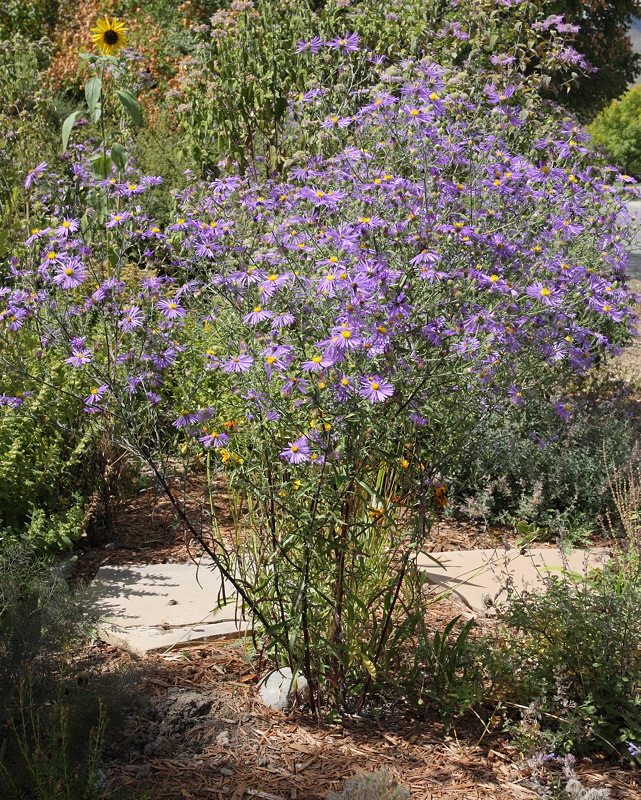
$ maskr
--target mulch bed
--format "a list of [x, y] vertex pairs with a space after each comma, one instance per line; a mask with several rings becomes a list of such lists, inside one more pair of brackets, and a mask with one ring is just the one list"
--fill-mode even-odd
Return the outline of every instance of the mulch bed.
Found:
[[[520, 761], [516, 749], [497, 731], [486, 731], [476, 718], [460, 720], [448, 735], [436, 718], [414, 716], [401, 708], [388, 708], [368, 716], [347, 718], [339, 724], [319, 724], [297, 711], [286, 714], [265, 707], [257, 697], [255, 664], [242, 643], [229, 641], [196, 645], [165, 656], [151, 656], [138, 660], [98, 642], [84, 656], [97, 669], [115, 670], [120, 661], [137, 672], [139, 689], [124, 726], [109, 742], [107, 768], [110, 784], [147, 792], [150, 800], [169, 800], [260, 797], [264, 800], [321, 800], [329, 790], [340, 791], [346, 778], [359, 773], [387, 769], [418, 800], [452, 800], [459, 797], [474, 800], [516, 800], [541, 796], [528, 785], [530, 772]], [[581, 761], [576, 770], [585, 786], [610, 787], [612, 800], [641, 798], [641, 786], [637, 773], [600, 759]]]

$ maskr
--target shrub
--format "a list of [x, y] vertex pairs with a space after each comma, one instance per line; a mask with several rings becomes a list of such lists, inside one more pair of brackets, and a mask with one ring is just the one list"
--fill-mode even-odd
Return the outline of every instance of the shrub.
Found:
[[413, 656], [406, 665], [407, 672], [401, 672], [401, 683], [412, 706], [429, 714], [435, 708], [444, 722], [447, 733], [454, 718], [479, 702], [483, 697], [482, 672], [474, 642], [469, 639], [475, 623], [472, 619], [460, 625], [460, 615], [449, 622], [442, 631], [430, 631], [424, 620], [419, 627], [420, 631]]
[[[6, 325], [18, 342], [35, 330], [78, 381], [71, 391], [96, 424], [112, 433], [153, 471], [192, 536], [199, 540], [262, 629], [274, 656], [308, 678], [312, 710], [360, 708], [372, 686], [391, 674], [408, 641], [414, 640], [421, 611], [414, 557], [427, 543], [443, 477], [453, 466], [466, 436], [487, 416], [531, 396], [549, 396], [629, 336], [629, 297], [622, 275], [624, 253], [620, 238], [627, 184], [592, 165], [585, 132], [572, 121], [541, 120], [520, 104], [530, 84], [508, 85], [516, 76], [467, 75], [424, 60], [376, 72], [383, 84], [349, 99], [350, 116], [331, 115], [316, 88], [299, 101], [333, 141], [327, 156], [311, 156], [284, 176], [262, 181], [226, 173], [177, 193], [177, 219], [163, 231], [144, 211], [139, 198], [160, 182], [157, 176], [140, 176], [126, 158], [97, 175], [94, 153], [77, 147], [72, 176], [44, 167], [31, 179], [42, 225], [16, 253], [6, 290]], [[205, 465], [211, 498], [206, 511], [192, 518], [171, 485], [172, 470], [191, 459]], [[216, 528], [215, 475], [224, 474], [238, 525], [233, 547]], [[43, 365], [26, 350], [15, 350], [13, 365], [27, 396], [5, 395], [5, 404], [29, 403]], [[334, 52], [338, 63], [363, 61], [357, 34], [320, 42], [322, 53]]]
[[616, 382], [591, 375], [567, 392], [569, 410], [562, 409], [566, 419], [561, 418], [557, 409], [547, 400], [529, 398], [521, 404], [516, 404], [504, 414], [489, 413], [461, 450], [461, 458], [450, 474], [450, 498], [454, 507], [459, 503], [466, 512], [485, 522], [506, 525], [522, 523], [538, 529], [537, 536], [561, 536], [567, 541], [586, 536], [597, 529], [599, 521], [614, 510], [605, 464], [620, 466], [627, 462], [641, 431], [636, 424], [637, 406], [631, 394], [632, 390]]
[[57, 660], [61, 651], [79, 629], [80, 612], [67, 586], [61, 565], [41, 555], [31, 542], [11, 542], [0, 550], [0, 694], [0, 727], [7, 724], [7, 713], [12, 707], [11, 703], [20, 684], [31, 678], [39, 687], [51, 677], [52, 666]]
[[122, 722], [122, 712], [138, 679], [126, 674], [94, 675], [90, 669], [80, 673], [83, 663], [78, 650], [90, 631], [82, 608], [82, 595], [71, 591], [66, 580], [66, 563], [41, 554], [33, 542], [24, 540], [7, 543], [0, 551], [0, 795], [8, 800], [97, 800], [105, 796], [105, 777], [99, 768], [106, 734]]
[[35, 40], [41, 39], [51, 34], [58, 18], [59, 0], [31, 0], [27, 2], [20, 2], [20, 0], [8, 0], [3, 6], [3, 13], [0, 19], [0, 40], [8, 39], [17, 34]]
[[608, 157], [624, 171], [628, 174], [637, 176], [641, 175], [641, 86], [636, 86], [628, 91], [619, 99], [615, 100], [601, 112], [589, 127], [594, 143], [602, 147]]
[[641, 694], [638, 678], [641, 667], [641, 633], [638, 622], [641, 605], [641, 572], [637, 542], [629, 542], [626, 549], [621, 549], [602, 569], [591, 572], [587, 577], [566, 573], [562, 577], [550, 576], [544, 594], [514, 594], [501, 609], [501, 632], [493, 653], [501, 664], [502, 676], [495, 699], [530, 707], [529, 715], [536, 721], [538, 746], [559, 753], [580, 753], [604, 749], [609, 752], [628, 756], [629, 744], [641, 740]]
[[[330, 154], [352, 140], [344, 121], [359, 110], [358, 96], [386, 80], [372, 64], [400, 69], [412, 60], [424, 57], [461, 71], [461, 93], [475, 98], [473, 69], [483, 73], [491, 83], [495, 79], [528, 88], [519, 95], [520, 111], [535, 109], [539, 92], [566, 90], [587, 67], [570, 43], [576, 31], [556, 15], [543, 20], [541, 2], [497, 3], [493, 0], [440, 0], [423, 4], [414, 0], [386, 0], [380, 3], [346, 3], [336, 0], [323, 3], [264, 0], [255, 3], [242, 1], [214, 14], [209, 25], [194, 26], [194, 35], [202, 34], [195, 49], [184, 62], [174, 108], [184, 137], [182, 149], [205, 175], [215, 174], [219, 160], [232, 159], [241, 171], [270, 176], [274, 170], [282, 173], [298, 155]], [[360, 39], [360, 52], [351, 51], [349, 59], [337, 59], [337, 51], [330, 53], [317, 42], [338, 40], [356, 30]], [[308, 111], [312, 101], [324, 97], [326, 118], [341, 120], [329, 130], [319, 131]]]
[[[59, 364], [45, 358], [42, 383], [33, 389], [28, 407], [18, 402], [0, 407], [0, 551], [10, 541], [27, 536], [43, 551], [70, 548], [83, 532], [84, 509], [87, 500], [100, 484], [101, 474], [100, 465], [86, 419], [77, 403], [68, 393], [74, 386], [61, 372]], [[11, 351], [10, 347], [0, 345], [0, 354], [6, 359]], [[5, 380], [5, 391], [12, 384], [12, 380]]]

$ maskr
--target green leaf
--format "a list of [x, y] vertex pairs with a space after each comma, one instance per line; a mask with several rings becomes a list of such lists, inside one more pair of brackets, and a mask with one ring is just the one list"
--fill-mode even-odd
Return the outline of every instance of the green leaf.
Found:
[[101, 106], [100, 102], [102, 90], [102, 83], [99, 77], [93, 77], [87, 81], [85, 88], [85, 96], [91, 117], [95, 124], [99, 121], [101, 113]]
[[140, 126], [142, 125], [142, 118], [140, 106], [138, 102], [132, 93], [126, 90], [118, 90], [117, 94], [123, 106], [129, 115], [134, 124]]
[[63, 153], [66, 152], [72, 128], [76, 119], [80, 112], [79, 109], [68, 116], [65, 120], [62, 126], [62, 139]]
[[98, 177], [105, 179], [109, 174], [111, 170], [111, 158], [108, 156], [105, 158], [103, 153], [98, 153], [90, 158], [93, 164], [95, 173]]
[[111, 157], [113, 161], [119, 169], [124, 170], [126, 166], [127, 162], [127, 152], [125, 147], [117, 142], [112, 145], [111, 153]]

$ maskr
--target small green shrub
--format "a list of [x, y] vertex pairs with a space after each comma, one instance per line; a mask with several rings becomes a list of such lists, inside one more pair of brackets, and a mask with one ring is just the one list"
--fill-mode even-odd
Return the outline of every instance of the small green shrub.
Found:
[[[492, 672], [501, 676], [493, 693], [499, 701], [529, 708], [529, 730], [547, 750], [559, 753], [605, 750], [610, 753], [627, 754], [628, 743], [641, 740], [641, 631], [638, 622], [641, 611], [641, 567], [637, 542], [615, 555], [602, 570], [593, 571], [586, 577], [565, 572], [563, 579], [550, 576], [543, 594], [515, 594], [503, 605], [500, 634], [491, 650]], [[531, 735], [526, 743], [529, 748], [536, 744]]]
[[641, 86], [636, 86], [628, 91], [619, 99], [614, 101], [601, 112], [589, 127], [594, 142], [602, 147], [610, 159], [621, 167], [626, 173], [637, 176], [641, 175]]
[[3, 5], [2, 15], [0, 17], [0, 39], [6, 39], [15, 34], [20, 34], [35, 40], [51, 33], [58, 18], [59, 0], [29, 0], [25, 3], [21, 0], [7, 0]]
[[52, 674], [52, 665], [58, 660], [60, 651], [82, 631], [80, 610], [68, 587], [60, 564], [41, 554], [33, 542], [22, 540], [6, 544], [0, 551], [0, 731], [7, 720], [6, 716], [17, 688], [29, 678], [35, 686], [47, 685], [47, 677]]
[[8, 541], [27, 535], [44, 550], [67, 549], [81, 536], [85, 502], [98, 478], [87, 463], [93, 452], [85, 418], [79, 417], [80, 408], [74, 397], [59, 391], [60, 375], [53, 368], [49, 374], [49, 382], [35, 388], [28, 414], [23, 407], [0, 407], [0, 551]]

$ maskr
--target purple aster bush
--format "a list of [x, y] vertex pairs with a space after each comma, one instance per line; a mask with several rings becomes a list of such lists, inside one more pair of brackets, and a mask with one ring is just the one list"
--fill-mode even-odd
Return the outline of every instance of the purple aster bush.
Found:
[[[358, 99], [347, 143], [329, 156], [311, 156], [285, 175], [262, 183], [227, 173], [208, 183], [195, 183], [176, 194], [176, 220], [163, 231], [141, 208], [138, 187], [153, 192], [153, 178], [137, 175], [130, 161], [124, 181], [92, 177], [92, 169], [76, 170], [74, 193], [49, 169], [30, 189], [41, 198], [41, 234], [28, 236], [2, 290], [2, 319], [8, 339], [30, 330], [88, 382], [80, 401], [97, 424], [110, 424], [128, 449], [148, 464], [188, 527], [233, 584], [277, 655], [308, 676], [314, 713], [327, 706], [359, 708], [371, 686], [393, 668], [421, 597], [415, 566], [443, 500], [442, 486], [476, 423], [502, 406], [517, 414], [535, 392], [563, 406], [559, 393], [570, 374], [581, 374], [628, 339], [633, 322], [625, 279], [625, 199], [637, 191], [612, 170], [593, 165], [581, 128], [498, 105], [518, 102], [517, 77], [482, 76], [489, 89], [473, 99], [460, 93], [460, 74], [428, 61], [416, 61]], [[182, 506], [166, 474], [178, 453], [204, 457], [209, 478], [220, 471], [245, 514], [238, 517], [243, 550], [233, 551], [218, 535], [215, 520], [206, 532]], [[21, 363], [16, 354], [15, 372], [38, 381], [38, 359]], [[355, 49], [358, 39], [342, 34], [327, 51]], [[327, 116], [319, 109], [319, 131]]]

